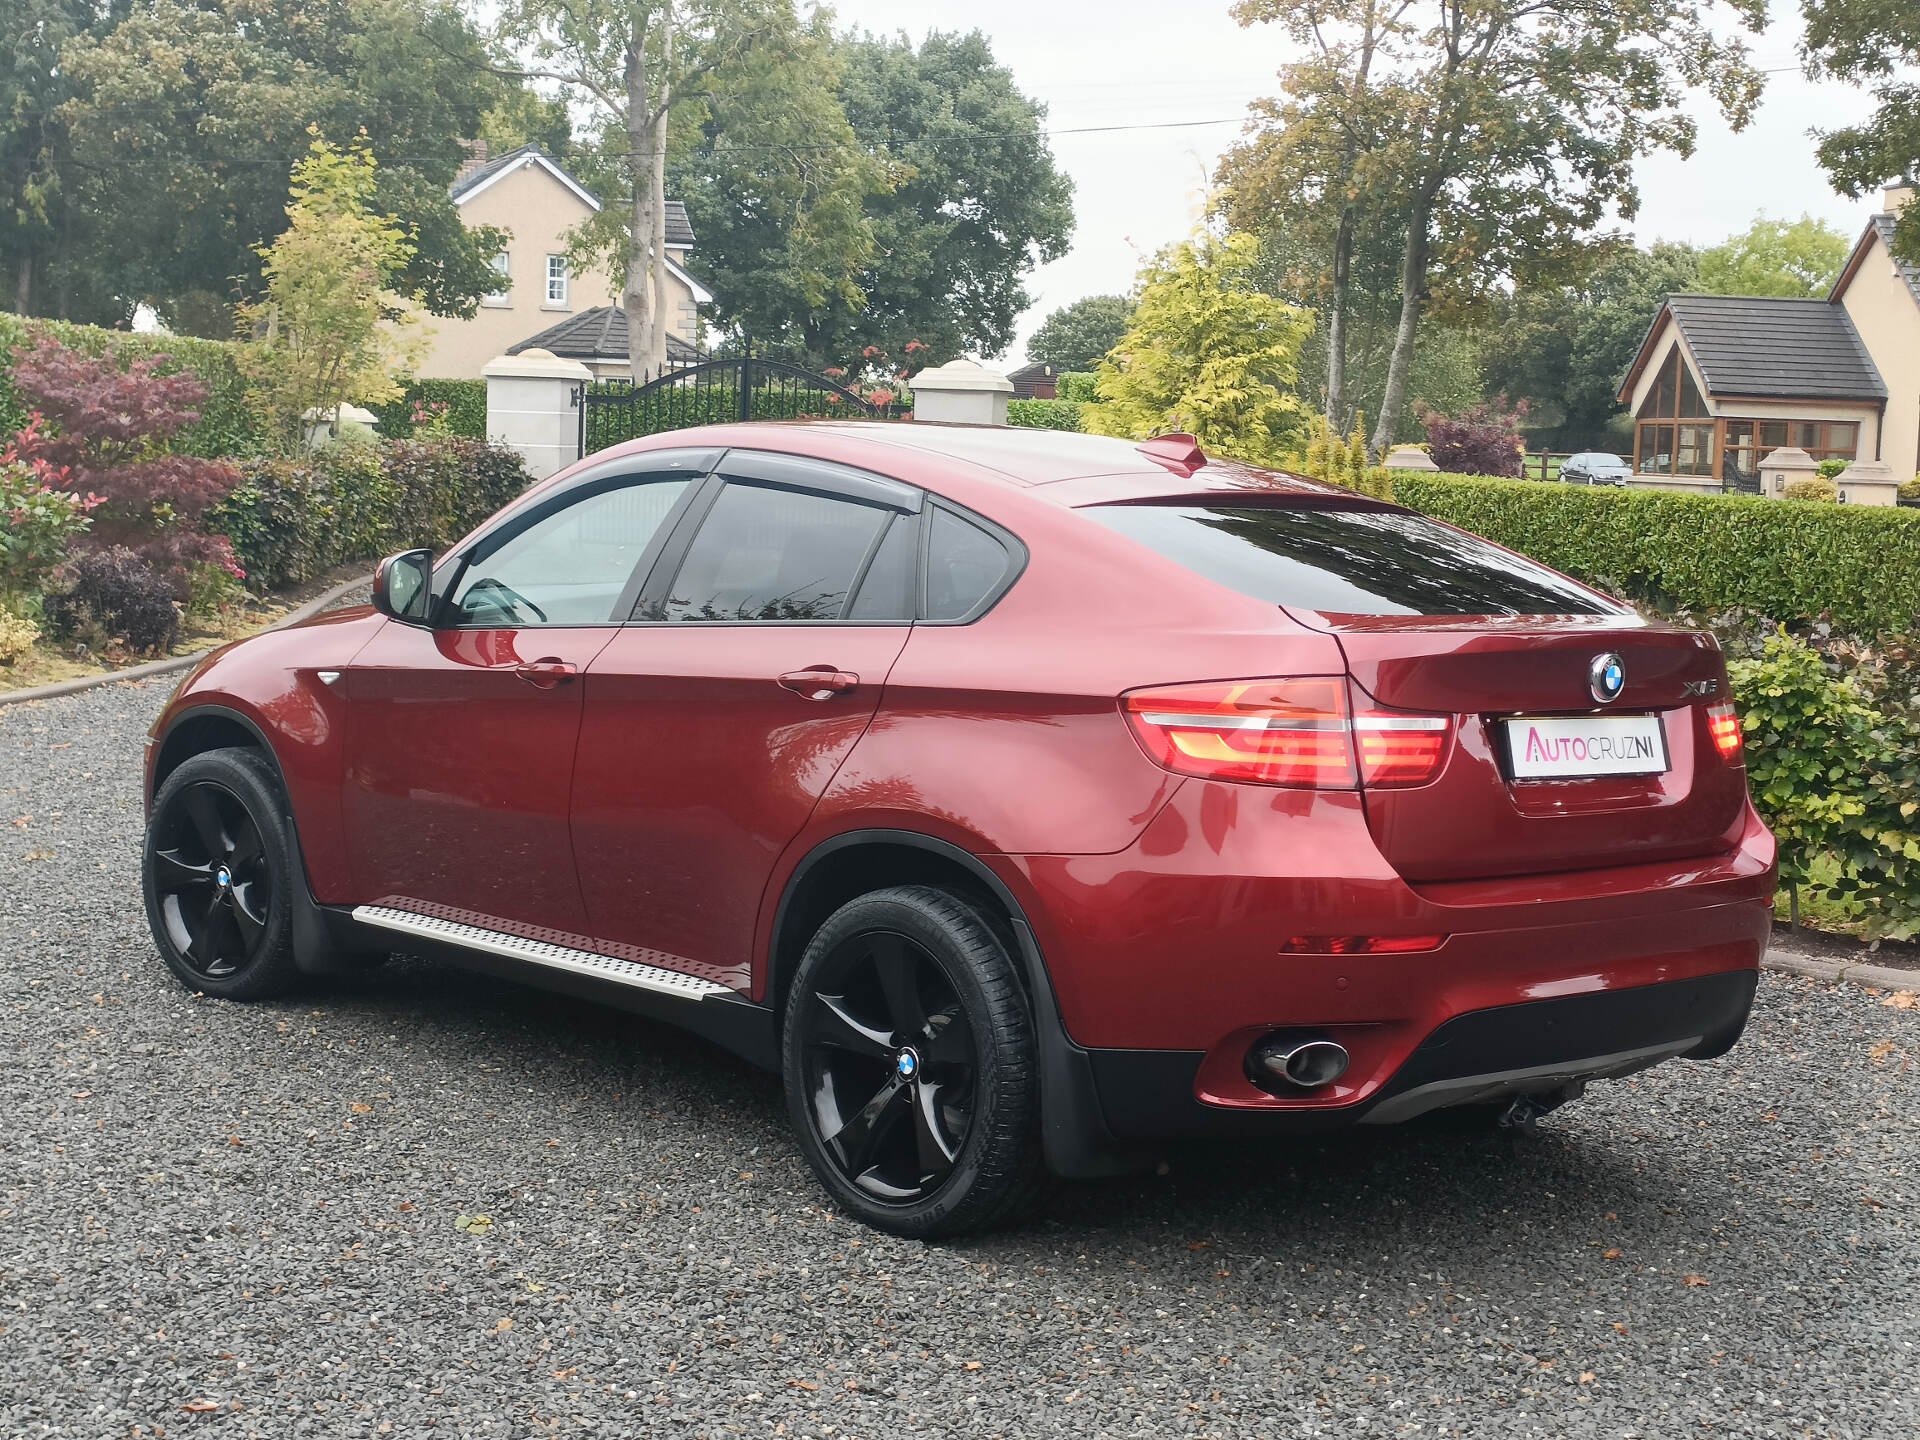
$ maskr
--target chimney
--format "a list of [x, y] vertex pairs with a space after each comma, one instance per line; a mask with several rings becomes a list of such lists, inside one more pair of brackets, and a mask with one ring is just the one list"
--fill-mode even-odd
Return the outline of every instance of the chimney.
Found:
[[1910, 178], [1904, 178], [1886, 187], [1882, 195], [1883, 212], [1897, 216], [1901, 213], [1905, 206], [1914, 200], [1916, 193], [1916, 182]]
[[466, 152], [466, 157], [460, 166], [456, 175], [456, 181], [487, 163], [489, 158], [487, 141], [483, 138], [471, 140], [462, 140], [458, 142]]

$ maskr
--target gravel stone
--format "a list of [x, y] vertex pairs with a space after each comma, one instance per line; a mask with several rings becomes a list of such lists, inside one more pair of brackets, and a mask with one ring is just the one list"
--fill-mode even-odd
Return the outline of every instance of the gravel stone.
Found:
[[212, 1003], [183, 991], [152, 953], [137, 892], [142, 734], [174, 685], [172, 677], [0, 710], [0, 1339], [0, 1433], [8, 1437], [473, 1435], [1034, 1436], [1898, 1436], [1920, 1431], [1915, 1199], [1920, 1014], [1863, 989], [1768, 975], [1747, 1038], [1730, 1056], [1600, 1086], [1522, 1139], [1411, 1127], [1296, 1143], [1183, 1149], [1165, 1176], [1065, 1188], [1024, 1228], [961, 1243], [903, 1243], [831, 1215], [789, 1137], [776, 1081], [666, 1027], [413, 960], [269, 1005]]

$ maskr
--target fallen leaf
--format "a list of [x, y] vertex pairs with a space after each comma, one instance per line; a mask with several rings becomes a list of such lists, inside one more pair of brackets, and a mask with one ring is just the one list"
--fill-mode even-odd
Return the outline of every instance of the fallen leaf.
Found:
[[23, 815], [13, 819], [12, 824], [17, 828], [24, 830], [30, 823], [32, 819], [32, 815]]
[[488, 1234], [493, 1223], [490, 1216], [479, 1214], [470, 1216], [462, 1214], [457, 1216], [454, 1222], [456, 1228], [475, 1236]]
[[400, 1212], [412, 1212], [415, 1208], [412, 1202], [401, 1202], [397, 1208]]
[[577, 1374], [577, 1367], [563, 1369], [557, 1369], [551, 1372], [554, 1379], [567, 1379]]
[[798, 1388], [809, 1391], [816, 1391], [820, 1388], [817, 1382], [796, 1379], [788, 1382], [789, 1388]]
[[497, 1334], [512, 1330], [515, 1326], [510, 1317], [502, 1317], [493, 1328], [493, 1333]]
[[1920, 1008], [1920, 993], [1908, 990], [1901, 990], [1889, 995], [1881, 1002], [1884, 1007], [1896, 1008], [1905, 1010]]
[[1879, 1043], [1870, 1048], [1869, 1056], [1877, 1064], [1883, 1064], [1894, 1047], [1894, 1042], [1890, 1039]]
[[976, 1361], [966, 1361], [963, 1368], [969, 1371], [977, 1371], [982, 1369], [982, 1362]]
[[1187, 1247], [1189, 1251], [1198, 1251], [1210, 1248], [1212, 1242], [1203, 1240], [1189, 1243]]
[[1623, 1335], [1629, 1334], [1628, 1327], [1622, 1322], [1612, 1322], [1614, 1330]]
[[1594, 1372], [1588, 1371], [1582, 1371], [1578, 1378], [1578, 1383], [1584, 1385], [1592, 1383], [1596, 1377]]
[[217, 1411], [220, 1403], [216, 1400], [202, 1398], [188, 1401], [182, 1404], [181, 1409], [188, 1412], [201, 1413]]
[[92, 1093], [90, 1090], [84, 1090], [77, 1092], [71, 1092], [71, 1098], [78, 1099], [82, 1099], [89, 1098]]
[[1622, 1254], [1622, 1250], [1616, 1246], [1603, 1251], [1603, 1258], [1611, 1260], [1620, 1258]]
[[352, 1114], [361, 1115], [372, 1113], [373, 1106], [360, 1102], [351, 1102], [349, 1107]]
[[30, 862], [50, 860], [55, 857], [55, 851], [47, 848], [37, 847], [27, 854], [25, 859]]
[[1710, 1283], [1709, 1279], [1703, 1275], [1692, 1273], [1683, 1274], [1682, 1281], [1683, 1286], [1695, 1288], [1706, 1288]]

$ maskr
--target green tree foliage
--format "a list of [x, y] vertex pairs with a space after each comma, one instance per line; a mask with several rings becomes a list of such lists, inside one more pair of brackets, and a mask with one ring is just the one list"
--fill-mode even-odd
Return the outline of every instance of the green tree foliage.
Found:
[[1430, 308], [1480, 302], [1505, 279], [1522, 285], [1566, 276], [1589, 261], [1590, 234], [1612, 209], [1631, 216], [1637, 204], [1633, 162], [1654, 150], [1691, 151], [1697, 124], [1682, 107], [1688, 89], [1703, 87], [1732, 124], [1743, 125], [1757, 103], [1761, 82], [1741, 39], [1724, 37], [1713, 23], [1724, 13], [1750, 32], [1765, 25], [1765, 0], [1617, 0], [1605, 5], [1540, 5], [1527, 0], [1414, 0], [1389, 7], [1377, 0], [1244, 0], [1236, 12], [1244, 23], [1277, 22], [1307, 53], [1281, 73], [1284, 98], [1267, 112], [1275, 124], [1306, 127], [1318, 138], [1316, 154], [1297, 164], [1273, 166], [1272, 205], [1337, 235], [1348, 203], [1360, 196], [1364, 213], [1390, 212], [1405, 225], [1399, 276], [1400, 312], [1372, 446], [1376, 452], [1397, 434], [1409, 397], [1417, 334]]
[[[1803, 50], [1811, 73], [1867, 85], [1879, 106], [1863, 123], [1820, 133], [1819, 159], [1837, 188], [1849, 196], [1864, 196], [1889, 179], [1920, 176], [1920, 84], [1912, 68], [1920, 65], [1920, 7], [1907, 0], [1801, 0], [1806, 29]], [[1920, 206], [1909, 206], [1898, 219], [1895, 249], [1910, 262], [1920, 264]]]
[[789, 45], [759, 48], [737, 65], [715, 73], [673, 139], [668, 165], [669, 191], [683, 200], [699, 241], [688, 266], [717, 296], [711, 315], [723, 329], [743, 333], [759, 348], [805, 352], [813, 329], [848, 325], [867, 303], [864, 282], [876, 259], [873, 224], [865, 208], [871, 198], [887, 194], [905, 173], [883, 154], [862, 144], [847, 119], [839, 99], [841, 64], [827, 20], [820, 16], [796, 28]]
[[1705, 293], [1786, 297], [1826, 296], [1852, 248], [1851, 238], [1807, 214], [1793, 222], [1769, 219], [1762, 215], [1748, 229], [1699, 254], [1699, 285]]
[[1243, 233], [1218, 236], [1203, 230], [1190, 240], [1165, 248], [1142, 269], [1133, 322], [1097, 373], [1099, 403], [1082, 408], [1082, 427], [1094, 433], [1140, 438], [1170, 431], [1191, 433], [1210, 451], [1258, 463], [1277, 463], [1295, 447], [1308, 415], [1295, 393], [1299, 352], [1311, 331], [1310, 316], [1258, 289], [1259, 241]]
[[1484, 348], [1480, 379], [1484, 392], [1527, 401], [1535, 434], [1545, 431], [1548, 449], [1607, 448], [1605, 429], [1617, 409], [1617, 387], [1636, 354], [1650, 322], [1668, 295], [1699, 289], [1699, 254], [1692, 247], [1662, 241], [1643, 251], [1621, 237], [1607, 246], [1598, 265], [1570, 280], [1522, 286], [1496, 304], [1490, 331], [1499, 341]]
[[1123, 336], [1132, 317], [1133, 303], [1122, 295], [1094, 295], [1055, 310], [1046, 317], [1027, 344], [1027, 357], [1031, 362], [1049, 365], [1062, 372], [1092, 371]]
[[867, 302], [858, 315], [834, 312], [807, 326], [808, 350], [822, 356], [853, 357], [870, 344], [900, 356], [911, 339], [927, 345], [919, 360], [935, 365], [969, 350], [997, 356], [1012, 343], [1018, 318], [1031, 303], [1023, 281], [1035, 266], [1065, 254], [1072, 227], [1071, 182], [1057, 169], [1041, 127], [1045, 108], [1021, 93], [980, 32], [962, 35], [934, 32], [917, 49], [904, 38], [853, 37], [840, 42], [842, 106], [860, 141], [901, 168], [902, 183], [866, 202], [876, 249], [859, 282]]
[[126, 316], [143, 299], [183, 332], [220, 335], [231, 329], [231, 301], [256, 299], [264, 285], [256, 250], [281, 229], [285, 176], [307, 149], [309, 125], [340, 144], [363, 132], [381, 165], [378, 209], [396, 214], [414, 237], [414, 252], [397, 284], [440, 315], [467, 315], [498, 282], [488, 263], [506, 239], [499, 231], [467, 231], [445, 194], [482, 119], [503, 93], [479, 34], [455, 7], [435, 0], [199, 0], [152, 0], [103, 35], [82, 34], [63, 47], [61, 64], [78, 92], [60, 110], [71, 148], [60, 177], [90, 224], [75, 242], [83, 261]]
[[297, 447], [314, 415], [331, 415], [343, 401], [383, 404], [403, 393], [393, 374], [411, 358], [405, 334], [414, 316], [393, 287], [412, 255], [412, 247], [396, 218], [376, 213], [376, 164], [368, 147], [358, 143], [344, 151], [315, 136], [307, 156], [292, 168], [287, 230], [260, 251], [267, 283], [265, 297], [242, 308], [241, 320], [257, 337], [259, 398], [269, 426], [285, 449]]

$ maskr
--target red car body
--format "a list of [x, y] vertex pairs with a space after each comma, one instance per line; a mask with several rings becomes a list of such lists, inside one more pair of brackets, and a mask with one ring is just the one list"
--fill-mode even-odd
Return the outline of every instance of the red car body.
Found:
[[[706, 982], [700, 1000], [614, 990], [579, 972], [544, 979], [678, 1019], [765, 1063], [776, 1053], [779, 991], [812, 924], [866, 878], [962, 870], [999, 899], [1027, 966], [1042, 1054], [1043, 1136], [1056, 1171], [1092, 1174], [1131, 1144], [1182, 1134], [1251, 1134], [1391, 1118], [1494, 1089], [1486, 1076], [1620, 1074], [1651, 1057], [1719, 1054], [1740, 1034], [1770, 927], [1775, 843], [1748, 802], [1743, 766], [1715, 744], [1712, 708], [1727, 680], [1711, 638], [1643, 620], [1597, 595], [1587, 615], [1371, 616], [1309, 611], [1243, 595], [1090, 518], [1088, 507], [1244, 504], [1334, 508], [1368, 503], [1308, 481], [1205, 460], [1192, 447], [1001, 429], [838, 424], [721, 426], [660, 435], [596, 455], [531, 490], [507, 515], [657, 452], [806, 456], [941, 496], [1015, 537], [1025, 561], [985, 613], [964, 623], [617, 624], [429, 630], [359, 607], [227, 647], [192, 672], [152, 730], [148, 793], [194, 750], [237, 740], [269, 749], [294, 814], [310, 897], [295, 932], [336, 942], [367, 912], [393, 910], [638, 963]], [[1357, 709], [1445, 717], [1436, 772], [1419, 785], [1297, 788], [1170, 770], [1130, 722], [1124, 697], [1146, 689], [1269, 676], [1334, 678]], [[1588, 671], [1600, 651], [1625, 663], [1618, 711], [1660, 716], [1670, 765], [1663, 774], [1528, 783], [1505, 776], [1493, 733], [1500, 716], [1593, 713]], [[1301, 1026], [1339, 1042], [1352, 1059], [1339, 1081], [1306, 1093], [1275, 1092], [1247, 1062], [1263, 1035]], [[844, 688], [810, 694], [807, 671]]]

